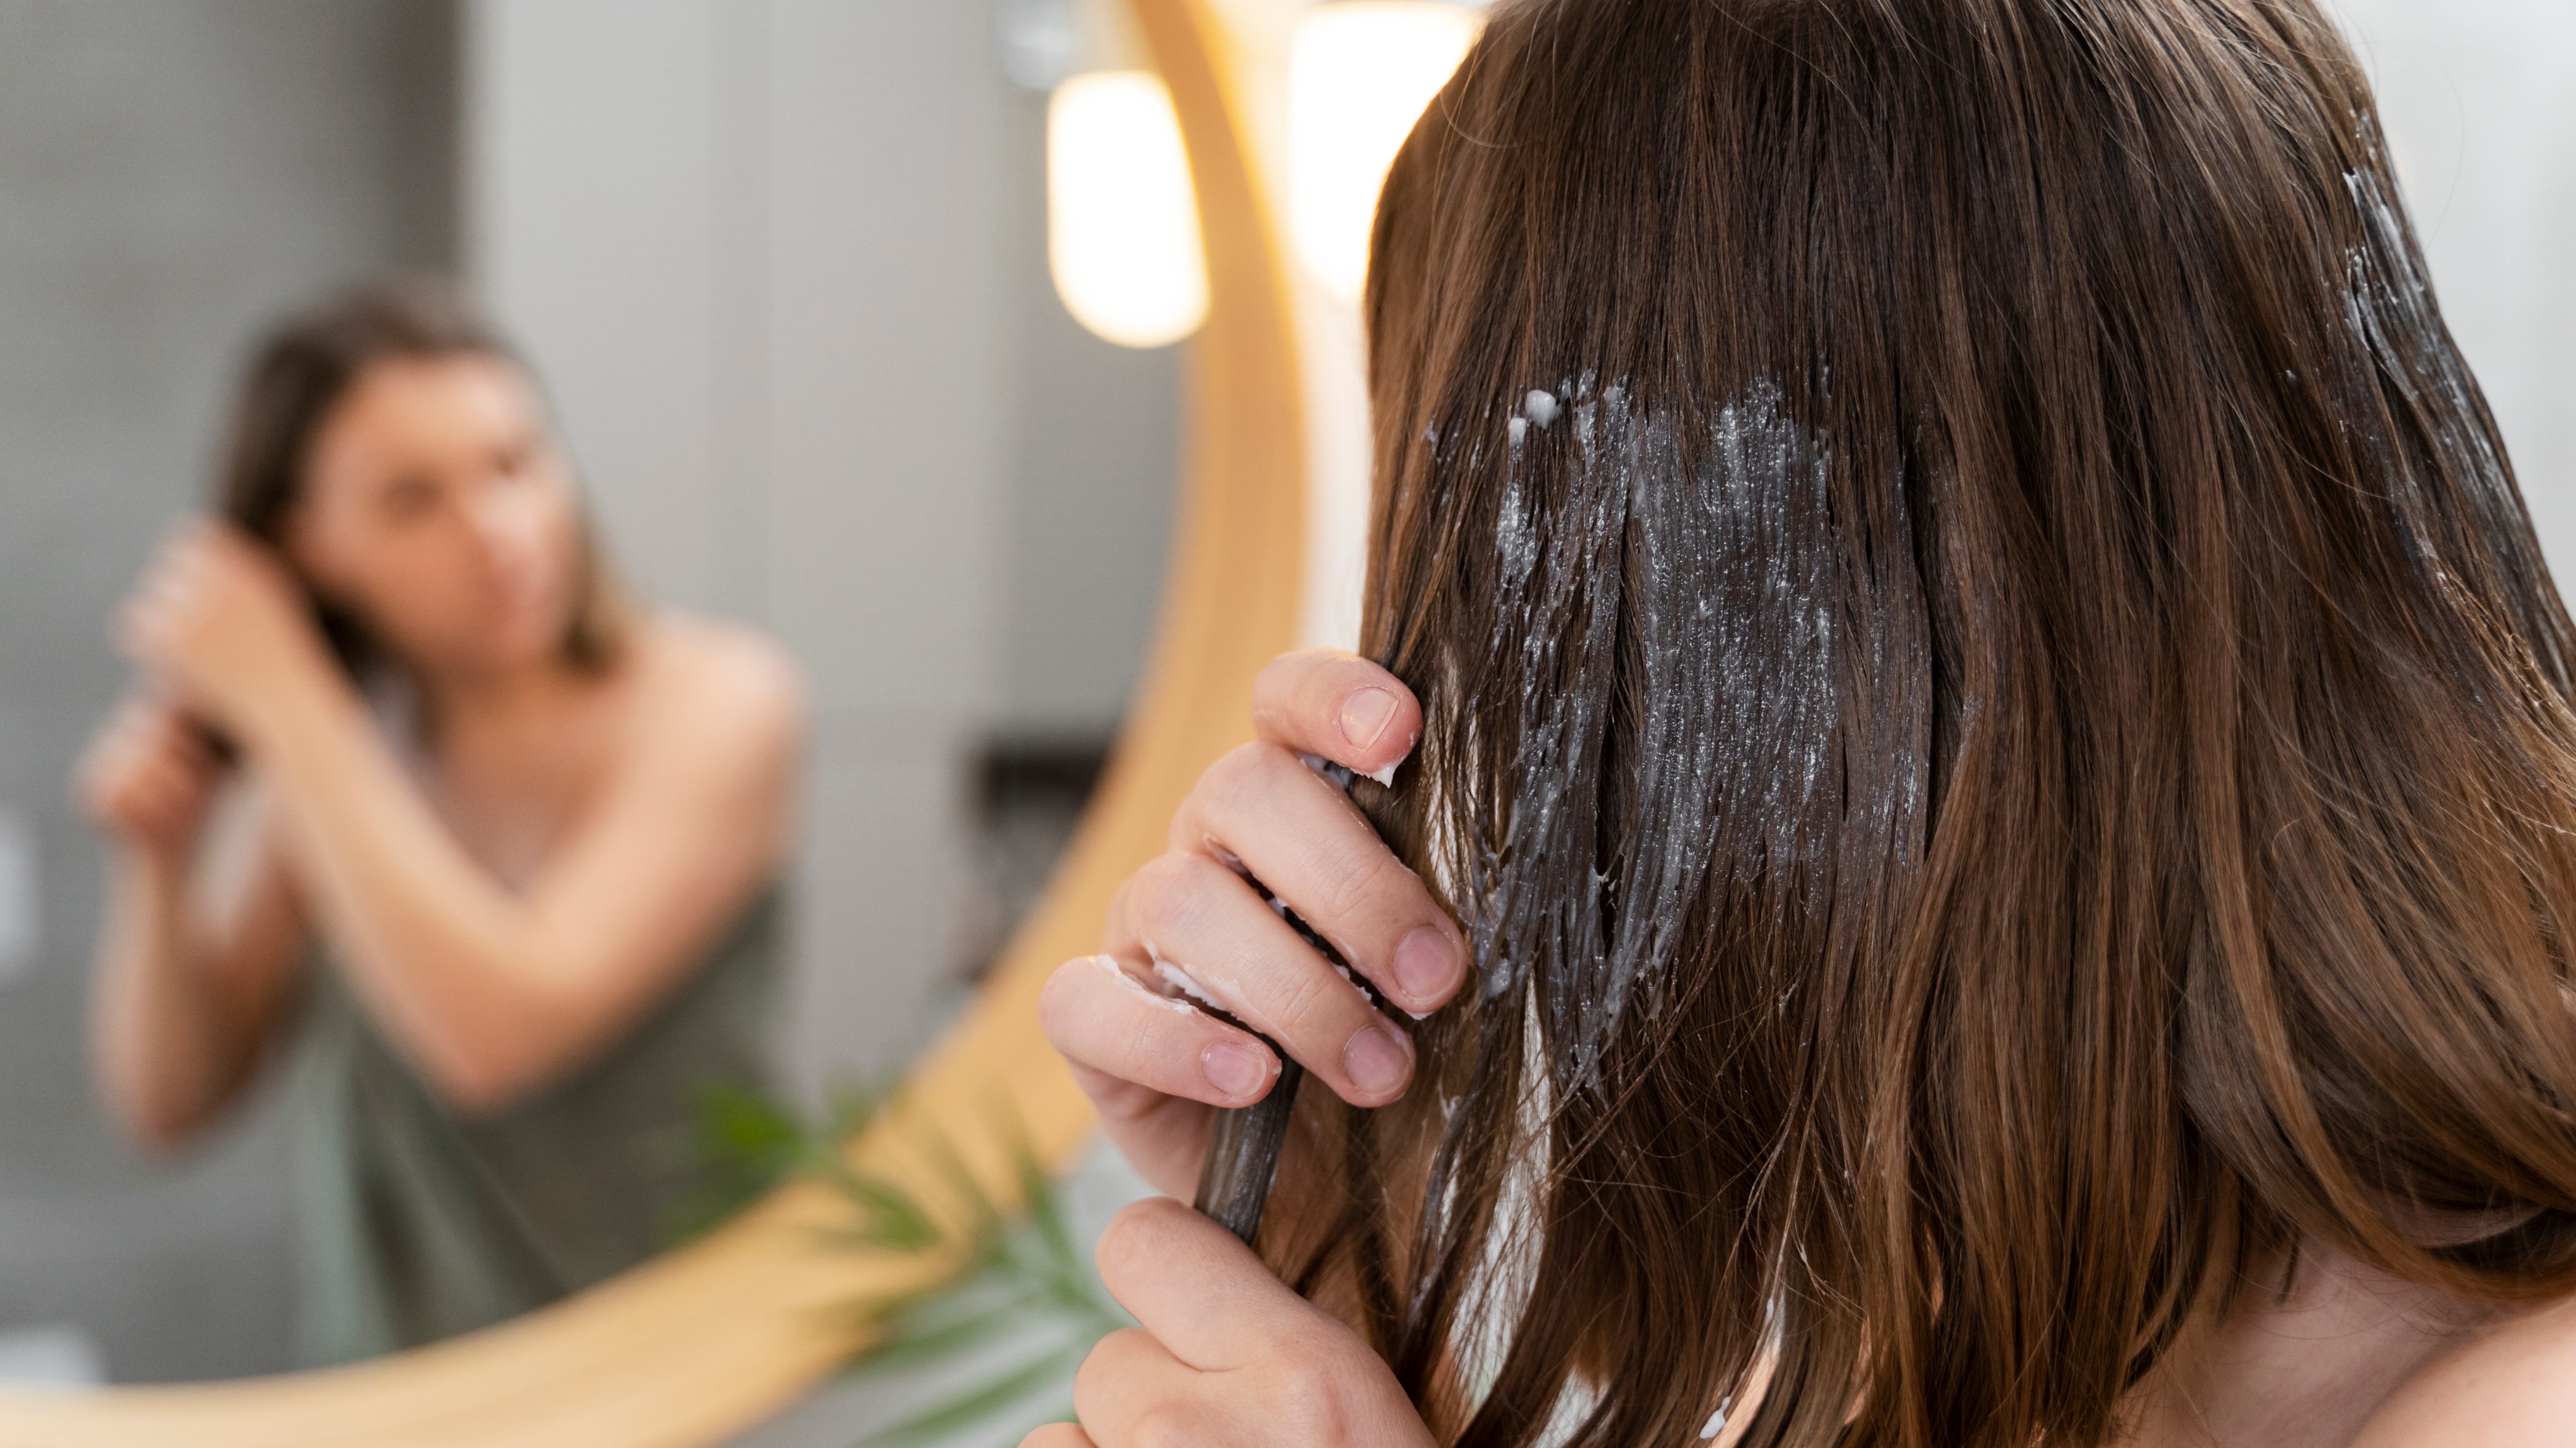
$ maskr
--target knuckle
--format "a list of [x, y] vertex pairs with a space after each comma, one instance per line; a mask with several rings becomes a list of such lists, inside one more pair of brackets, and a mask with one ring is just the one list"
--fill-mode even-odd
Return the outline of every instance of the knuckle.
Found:
[[1256, 676], [1256, 688], [1268, 687], [1275, 688], [1294, 683], [1309, 671], [1313, 657], [1313, 650], [1299, 649], [1275, 655], [1263, 665]]
[[1138, 1448], [1199, 1448], [1215, 1439], [1204, 1431], [1195, 1405], [1167, 1400], [1153, 1404], [1136, 1415], [1131, 1428], [1131, 1442]]
[[1371, 836], [1364, 842], [1320, 842], [1316, 845], [1312, 871], [1315, 913], [1337, 921], [1356, 921], [1392, 903], [1387, 867], [1396, 862]]
[[1295, 1442], [1336, 1445], [1350, 1440], [1346, 1437], [1347, 1414], [1341, 1410], [1332, 1384], [1303, 1364], [1280, 1364], [1269, 1369], [1257, 1395], [1263, 1417], [1292, 1430]]
[[1132, 933], [1138, 902], [1137, 873], [1141, 873], [1142, 866], [1138, 872], [1132, 872], [1120, 882], [1112, 893], [1104, 914], [1104, 944], [1114, 949], [1122, 934]]
[[1337, 1387], [1340, 1377], [1327, 1357], [1303, 1343], [1294, 1343], [1276, 1368], [1273, 1386], [1285, 1405], [1310, 1410], [1338, 1398]]
[[1067, 1059], [1130, 1083], [1166, 1076], [1176, 1060], [1186, 1057], [1191, 1042], [1169, 1029], [1163, 1013], [1121, 1010], [1114, 982], [1107, 981], [1096, 957], [1083, 957], [1059, 966], [1042, 987], [1038, 1007], [1039, 1025], [1050, 1044]]
[[1132, 882], [1134, 891], [1130, 904], [1131, 918], [1140, 925], [1152, 925], [1168, 930], [1186, 928], [1200, 916], [1210, 891], [1231, 880], [1231, 875], [1213, 861], [1194, 853], [1173, 853], [1162, 856], [1140, 868]]
[[1265, 664], [1255, 677], [1254, 696], [1257, 713], [1284, 714], [1301, 718], [1314, 712], [1317, 682], [1329, 678], [1336, 655], [1329, 650], [1299, 649], [1277, 655]]
[[1286, 1343], [1280, 1366], [1285, 1390], [1298, 1402], [1341, 1402], [1343, 1385], [1353, 1376], [1342, 1361], [1342, 1343], [1318, 1332], [1294, 1332]]
[[1169, 1254], [1171, 1232], [1165, 1211], [1174, 1205], [1156, 1198], [1133, 1203], [1113, 1217], [1095, 1246], [1095, 1263], [1105, 1282], [1133, 1281]]
[[1116, 1363], [1124, 1357], [1129, 1344], [1121, 1340], [1140, 1330], [1130, 1328], [1107, 1334], [1094, 1344], [1076, 1369], [1074, 1391], [1077, 1407], [1085, 1407], [1097, 1401], [1102, 1394], [1110, 1390]]
[[1071, 1035], [1071, 1027], [1084, 1016], [1082, 994], [1084, 983], [1078, 973], [1085, 963], [1078, 959], [1059, 965], [1042, 986], [1037, 1009], [1041, 1029], [1051, 1044], [1063, 1051]]
[[1149, 1248], [1144, 1239], [1148, 1232], [1142, 1213], [1132, 1206], [1116, 1214], [1102, 1231], [1094, 1251], [1103, 1271], [1129, 1264], [1135, 1254]]
[[1382, 948], [1390, 953], [1403, 933], [1437, 915], [1438, 909], [1418, 875], [1372, 836], [1363, 845], [1354, 849], [1346, 871], [1355, 900], [1351, 914], [1365, 927], [1383, 933]]
[[1206, 833], [1202, 820], [1203, 812], [1200, 796], [1194, 790], [1176, 807], [1168, 823], [1165, 838], [1165, 849], [1171, 853], [1194, 849]]
[[1335, 1345], [1302, 1341], [1289, 1342], [1262, 1378], [1261, 1394], [1268, 1416], [1292, 1428], [1295, 1441], [1322, 1444], [1359, 1443], [1364, 1413], [1349, 1385], [1361, 1377]]
[[1347, 988], [1318, 961], [1313, 969], [1300, 971], [1288, 982], [1272, 1011], [1274, 1022], [1282, 1032], [1293, 1037], [1300, 1037], [1327, 1029], [1343, 1011]]
[[1134, 1022], [1121, 1034], [1109, 1068], [1115, 1073], [1132, 1080], [1163, 1074], [1166, 1068], [1185, 1070], [1192, 1043], [1167, 1027], [1170, 1018], [1157, 1013]]
[[1198, 792], [1214, 804], [1237, 805], [1259, 796], [1277, 761], [1285, 753], [1274, 745], [1255, 742], [1239, 745], [1212, 763], [1202, 775]]
[[1147, 862], [1130, 877], [1126, 889], [1126, 912], [1131, 921], [1140, 928], [1151, 925], [1168, 924], [1174, 917], [1189, 886], [1188, 857], [1180, 854], [1165, 854]]
[[1374, 664], [1359, 656], [1339, 649], [1318, 647], [1303, 650], [1294, 656], [1297, 662], [1296, 680], [1302, 687], [1301, 699], [1317, 711], [1322, 722], [1331, 723], [1330, 712], [1337, 707], [1343, 694], [1354, 687], [1374, 681], [1380, 672]]
[[1362, 1433], [1361, 1415], [1343, 1395], [1333, 1393], [1308, 1400], [1308, 1411], [1299, 1418], [1298, 1442], [1335, 1445], [1356, 1444], [1372, 1441]]
[[1109, 1074], [1132, 1083], [1153, 1074], [1153, 1068], [1158, 1062], [1156, 1043], [1149, 1031], [1133, 1027], [1121, 1032], [1115, 1044], [1096, 1065]]
[[[1139, 1243], [1139, 1235], [1126, 1213], [1120, 1213], [1103, 1231], [1094, 1246], [1095, 1269], [1114, 1292], [1116, 1284], [1127, 1279], [1140, 1253], [1145, 1250]], [[1108, 1342], [1104, 1339], [1102, 1347], [1094, 1349], [1094, 1361]]]

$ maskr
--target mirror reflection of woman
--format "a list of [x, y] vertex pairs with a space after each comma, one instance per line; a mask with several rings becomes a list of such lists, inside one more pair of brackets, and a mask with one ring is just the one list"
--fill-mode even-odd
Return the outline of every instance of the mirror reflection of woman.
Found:
[[345, 1361], [501, 1320], [628, 1266], [662, 1245], [697, 1185], [672, 1154], [709, 1082], [761, 1089], [803, 707], [798, 671], [773, 643], [747, 629], [627, 606], [610, 581], [535, 383], [501, 338], [457, 299], [433, 288], [383, 287], [352, 292], [284, 326], [256, 356], [235, 420], [215, 518], [187, 525], [148, 567], [115, 624], [138, 680], [90, 746], [77, 793], [110, 840], [115, 862], [96, 968], [92, 1054], [111, 1112], [138, 1143], [165, 1152], [199, 1139], [281, 1058], [294, 1056], [288, 1104], [298, 1147], [299, 1353], [309, 1361]]

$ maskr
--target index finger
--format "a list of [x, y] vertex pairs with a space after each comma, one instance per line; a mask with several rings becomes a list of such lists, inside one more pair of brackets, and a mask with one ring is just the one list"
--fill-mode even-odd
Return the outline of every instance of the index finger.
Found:
[[1277, 1352], [1284, 1339], [1308, 1333], [1328, 1319], [1271, 1273], [1258, 1256], [1215, 1221], [1169, 1198], [1148, 1198], [1121, 1211], [1100, 1238], [1094, 1253], [1103, 1284], [1150, 1335], [1187, 1366], [1205, 1372], [1228, 1371]]
[[1364, 775], [1383, 775], [1409, 754], [1421, 732], [1421, 709], [1412, 691], [1388, 671], [1367, 660], [1339, 650], [1309, 649], [1283, 654], [1266, 665], [1255, 680], [1253, 713], [1256, 736], [1266, 742], [1320, 757]]

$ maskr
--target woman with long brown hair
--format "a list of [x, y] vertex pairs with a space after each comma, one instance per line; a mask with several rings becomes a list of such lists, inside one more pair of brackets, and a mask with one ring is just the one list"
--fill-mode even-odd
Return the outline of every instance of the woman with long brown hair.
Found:
[[115, 873], [98, 951], [92, 1050], [105, 1098], [132, 1137], [165, 1151], [201, 1137], [273, 1063], [291, 1055], [290, 1131], [297, 1141], [298, 1352], [311, 1363], [367, 1356], [496, 1322], [623, 1269], [660, 1248], [706, 1185], [675, 1159], [709, 1085], [768, 1086], [771, 1006], [783, 948], [779, 894], [804, 708], [795, 665], [753, 631], [636, 606], [612, 585], [536, 383], [503, 338], [456, 293], [419, 284], [350, 291], [286, 321], [261, 344], [246, 374], [215, 498], [218, 514], [184, 528], [145, 572], [118, 625], [138, 683], [92, 744], [79, 792], [113, 844]]
[[[1107, 952], [1051, 982], [1047, 1022], [1133, 1161], [1171, 1192], [1194, 1180], [1212, 1109], [1258, 1099], [1279, 1069], [1268, 1045], [1146, 986], [1181, 973], [1310, 1071], [1258, 1258], [1169, 1203], [1133, 1213], [1102, 1244], [1102, 1268], [1145, 1325], [1095, 1353], [1061, 1442], [1902, 1445], [2287, 1444], [2555, 1441], [2576, 1405], [2576, 917], [2576, 635], [2548, 577], [2493, 423], [2435, 308], [2359, 67], [2311, 0], [1509, 0], [1396, 161], [1380, 208], [1368, 302], [1377, 492], [1364, 647], [1373, 660], [1293, 658], [1264, 681], [1262, 741], [1212, 770], [1112, 915]], [[1407, 1032], [1273, 916], [1249, 874], [1420, 1024]], [[1397, 774], [1347, 805], [1296, 753]]]

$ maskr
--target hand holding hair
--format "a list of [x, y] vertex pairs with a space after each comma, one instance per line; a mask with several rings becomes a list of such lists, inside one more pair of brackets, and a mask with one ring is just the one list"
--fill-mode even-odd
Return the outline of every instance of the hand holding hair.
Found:
[[1169, 1201], [1147, 1200], [1121, 1212], [1098, 1243], [1098, 1264], [1107, 1287], [1143, 1326], [1104, 1338], [1084, 1363], [1074, 1385], [1079, 1426], [1058, 1423], [1027, 1436], [1021, 1448], [1125, 1448], [1174, 1443], [1311, 1448], [1427, 1448], [1434, 1441], [1384, 1362], [1349, 1328], [1282, 1285], [1252, 1252], [1210, 1220]]
[[189, 708], [244, 742], [256, 732], [256, 717], [293, 697], [299, 684], [334, 684], [336, 675], [297, 585], [271, 550], [228, 522], [197, 520], [186, 525], [162, 547], [123, 605], [116, 624], [119, 647], [139, 665], [162, 676]]
[[1271, 1040], [1349, 1103], [1373, 1107], [1401, 1098], [1413, 1072], [1412, 1046], [1402, 1024], [1379, 1012], [1261, 898], [1256, 879], [1401, 1010], [1420, 1015], [1445, 1004], [1466, 980], [1464, 937], [1342, 793], [1300, 760], [1310, 754], [1366, 775], [1386, 772], [1410, 754], [1421, 724], [1413, 693], [1383, 669], [1347, 653], [1313, 649], [1281, 656], [1255, 682], [1255, 740], [1211, 766], [1173, 819], [1169, 851], [1132, 876], [1112, 904], [1103, 955], [1070, 961], [1048, 981], [1039, 1010], [1050, 1041], [1066, 1056], [1122, 1152], [1159, 1191], [1186, 1199], [1197, 1181], [1215, 1108], [1244, 1107], [1264, 1098], [1281, 1075], [1281, 1061], [1260, 1039], [1176, 998], [1183, 982]]
[[193, 846], [226, 764], [200, 724], [175, 702], [153, 691], [138, 688], [116, 708], [85, 749], [73, 785], [74, 800], [101, 830], [123, 846], [169, 862], [183, 859]]

